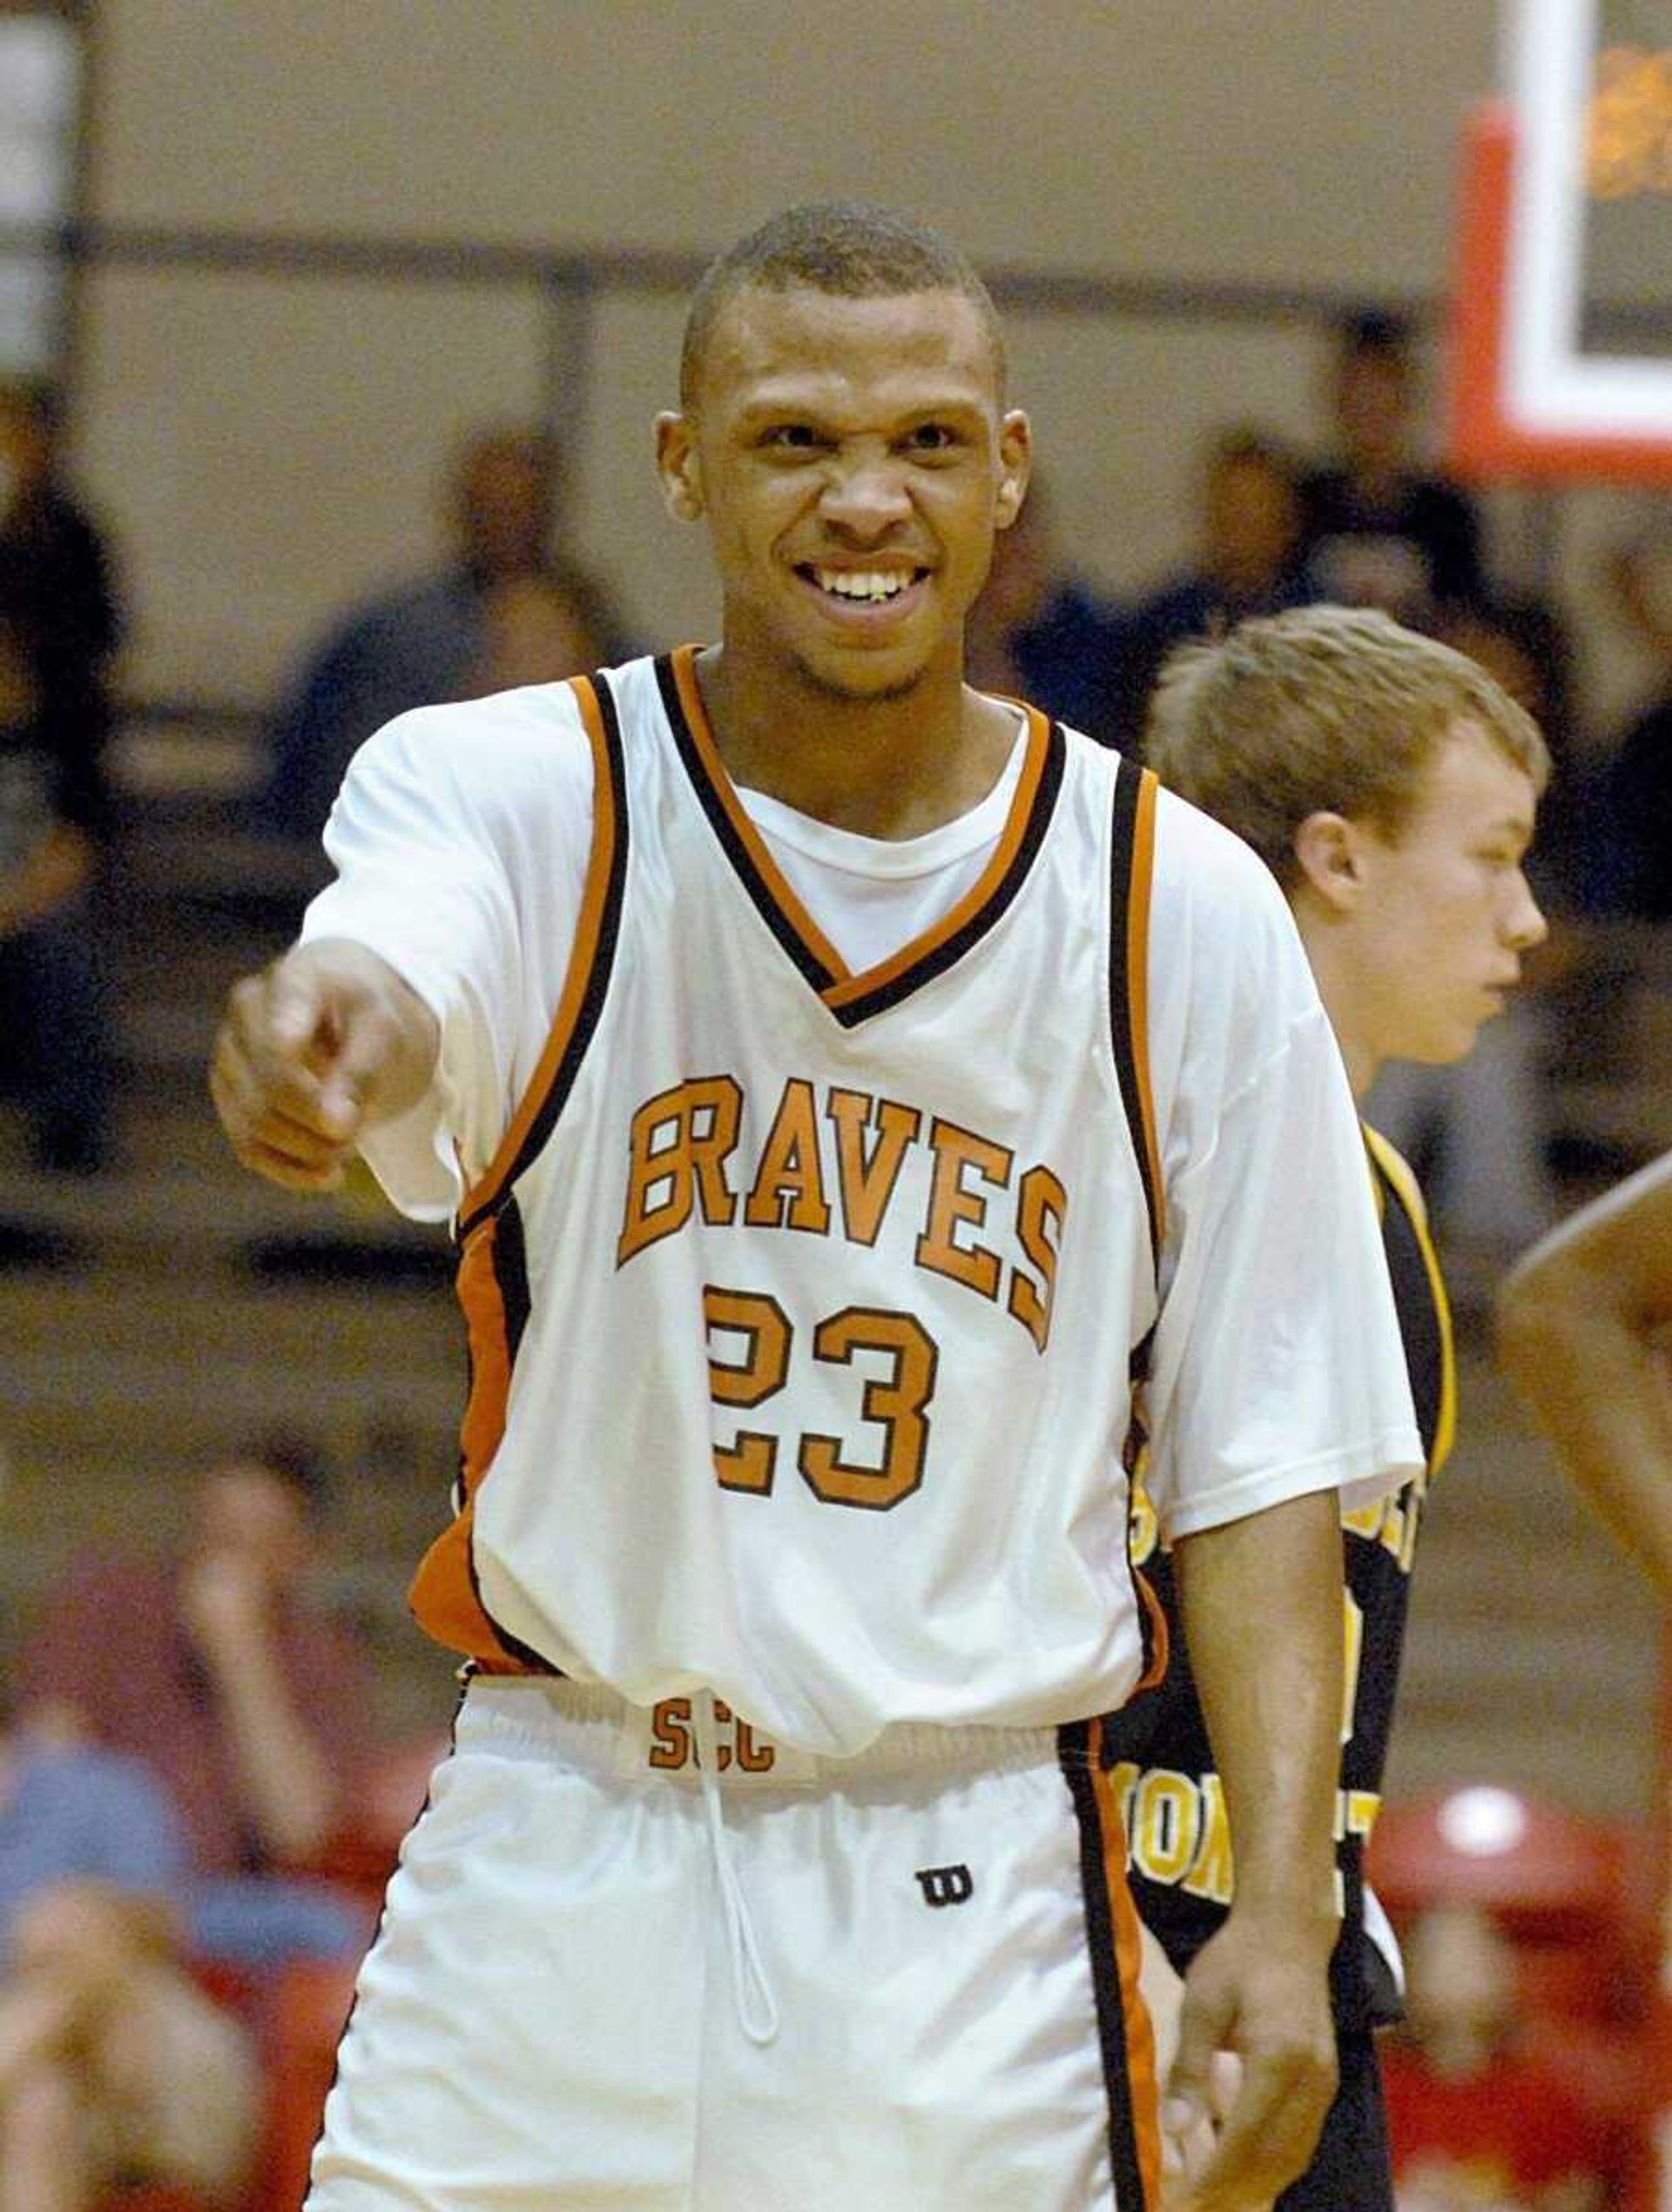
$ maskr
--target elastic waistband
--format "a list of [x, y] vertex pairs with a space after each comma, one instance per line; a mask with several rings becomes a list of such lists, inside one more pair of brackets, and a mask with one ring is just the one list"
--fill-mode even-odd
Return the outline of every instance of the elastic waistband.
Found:
[[[455, 1732], [461, 1748], [478, 1742], [537, 1755], [558, 1753], [569, 1763], [600, 1772], [696, 1784], [700, 1779], [695, 1721], [698, 1696], [665, 1700], [652, 1710], [631, 1705], [610, 1688], [565, 1679], [476, 1676], [466, 1687]], [[716, 1705], [721, 1725], [718, 1779], [725, 1788], [819, 1787], [907, 1773], [1018, 1770], [1060, 1763], [1058, 1730], [1051, 1727], [1015, 1728], [900, 1723], [887, 1727], [864, 1750], [850, 1757], [830, 1757], [775, 1742], [732, 1718], [724, 1705]]]

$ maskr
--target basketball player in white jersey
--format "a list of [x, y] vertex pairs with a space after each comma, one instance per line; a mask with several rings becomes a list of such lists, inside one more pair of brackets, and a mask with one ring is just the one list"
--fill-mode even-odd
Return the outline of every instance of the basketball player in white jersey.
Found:
[[671, 513], [705, 524], [724, 597], [719, 644], [395, 721], [350, 769], [327, 837], [339, 877], [310, 909], [300, 945], [233, 994], [211, 1082], [239, 1157], [292, 1188], [329, 1188], [356, 1147], [408, 1213], [455, 1222], [473, 1372], [455, 1510], [414, 1584], [420, 1622], [467, 1662], [454, 1746], [406, 1849], [361, 1984], [314, 2167], [313, 2212], [1110, 2212], [1160, 2203], [1155, 2064], [1099, 1720], [1163, 1659], [1127, 1551], [1127, 1458], [1141, 1417], [1237, 1843], [1238, 1905], [1192, 1971], [1175, 2120], [1194, 2115], [1216, 2045], [1244, 2055], [1243, 2088], [1194, 2201], [1213, 2212], [1266, 2200], [1305, 2163], [1334, 2079], [1325, 1971], [1336, 1927], [1330, 1839], [1340, 1657], [1339, 1496], [1379, 1497], [1421, 1462], [1351, 1097], [1286, 908], [1248, 851], [1109, 752], [962, 682], [964, 617], [1027, 488], [1029, 424], [1005, 399], [1001, 338], [985, 287], [953, 247], [883, 210], [792, 209], [720, 258], [698, 289], [657, 461]]
[[1672, 1153], [1667, 1153], [1574, 1215], [1522, 1256], [1500, 1291], [1497, 1304], [1499, 1348], [1503, 1366], [1555, 1445], [1565, 1470], [1662, 1591], [1672, 1588]]

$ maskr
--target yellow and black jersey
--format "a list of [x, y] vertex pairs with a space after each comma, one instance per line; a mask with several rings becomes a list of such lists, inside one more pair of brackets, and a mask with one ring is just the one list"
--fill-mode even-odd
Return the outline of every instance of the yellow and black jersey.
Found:
[[[1424, 1471], [1375, 1504], [1344, 1513], [1345, 1660], [1336, 1834], [1343, 1931], [1332, 1966], [1333, 1996], [1340, 2025], [1358, 2028], [1382, 2016], [1383, 1977], [1376, 1973], [1363, 1932], [1363, 1856], [1381, 1799], [1406, 1623], [1410, 1581], [1426, 1486], [1450, 1453], [1455, 1421], [1455, 1376], [1449, 1310], [1420, 1193], [1407, 1164], [1378, 1132], [1365, 1128], [1365, 1137], [1426, 1463]], [[1160, 1600], [1168, 1621], [1171, 1657], [1163, 1683], [1138, 1695], [1104, 1726], [1104, 1753], [1126, 1820], [1132, 1889], [1142, 1916], [1181, 1973], [1224, 1920], [1232, 1892], [1233, 1865], [1224, 1803], [1180, 1624], [1171, 1561], [1139, 1489], [1133, 1523], [1133, 1559]]]

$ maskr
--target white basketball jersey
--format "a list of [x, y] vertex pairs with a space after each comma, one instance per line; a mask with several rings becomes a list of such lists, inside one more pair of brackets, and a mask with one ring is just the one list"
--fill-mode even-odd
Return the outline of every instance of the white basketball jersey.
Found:
[[1129, 1566], [1123, 1453], [1132, 1418], [1132, 1363], [1156, 1318], [1156, 1191], [1142, 1030], [1154, 780], [1035, 714], [1007, 830], [981, 880], [937, 927], [871, 972], [852, 975], [792, 894], [724, 774], [686, 655], [630, 665], [576, 690], [595, 752], [593, 844], [580, 927], [548, 1050], [493, 1165], [462, 1207], [461, 1289], [470, 1325], [474, 1381], [457, 1520], [420, 1569], [414, 1605], [430, 1631], [491, 1667], [543, 1666], [610, 1683], [638, 1705], [706, 1686], [767, 1735], [824, 1753], [854, 1752], [893, 1721], [1048, 1724], [1117, 1705], [1145, 1668], [1149, 1624]]

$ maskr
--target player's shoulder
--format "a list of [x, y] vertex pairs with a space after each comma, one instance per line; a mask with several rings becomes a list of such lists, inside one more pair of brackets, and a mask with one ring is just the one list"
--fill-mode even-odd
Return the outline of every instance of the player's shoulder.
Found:
[[1210, 815], [1163, 786], [1156, 786], [1155, 876], [1157, 892], [1217, 903], [1228, 903], [1259, 910], [1284, 904], [1271, 870], [1240, 837]]
[[1153, 828], [1150, 875], [1152, 941], [1170, 943], [1181, 954], [1195, 952], [1237, 968], [1274, 956], [1284, 968], [1292, 966], [1298, 948], [1295, 927], [1286, 900], [1267, 866], [1244, 840], [1221, 823], [1146, 774], [1136, 757], [1123, 754], [1063, 725], [1071, 765], [1089, 804], [1101, 804], [1098, 790], [1112, 794], [1123, 779], [1144, 777], [1154, 787]]
[[1236, 833], [1163, 786], [1156, 792], [1150, 927], [1153, 944], [1173, 947], [1193, 964], [1224, 973], [1264, 978], [1304, 967], [1305, 959], [1289, 904], [1266, 863]]
[[473, 813], [492, 813], [503, 806], [538, 813], [590, 800], [596, 754], [583, 693], [601, 678], [522, 686], [476, 698], [410, 709], [383, 725], [360, 750], [352, 766], [351, 781], [369, 794], [388, 787], [424, 793], [440, 810], [459, 804]]
[[1598, 1278], [1608, 1282], [1617, 1296], [1624, 1287], [1634, 1305], [1655, 1322], [1672, 1308], [1672, 1150], [1668, 1150], [1547, 1231], [1517, 1259], [1500, 1288], [1500, 1306], [1511, 1316], [1527, 1310], [1545, 1297], [1586, 1298]]
[[547, 759], [585, 746], [586, 731], [577, 686], [571, 681], [523, 686], [465, 700], [431, 705], [408, 710], [381, 725], [362, 750], [365, 756], [414, 759], [437, 765], [462, 758], [477, 761], [518, 760], [531, 754]]
[[1168, 1037], [1184, 1059], [1203, 1053], [1253, 1069], [1292, 1044], [1303, 1031], [1315, 1035], [1312, 1049], [1334, 1050], [1314, 980], [1289, 903], [1266, 863], [1245, 842], [1218, 821], [1163, 786], [1156, 792], [1154, 853], [1149, 914], [1151, 1038], [1160, 1051]]
[[1159, 887], [1208, 897], [1245, 898], [1256, 906], [1269, 905], [1274, 895], [1283, 904], [1269, 870], [1236, 833], [1150, 776], [1138, 758], [1108, 745], [1065, 724], [1057, 724], [1065, 738], [1070, 767], [1088, 786], [1103, 786], [1111, 792], [1122, 780], [1143, 778], [1155, 786], [1155, 879]]

